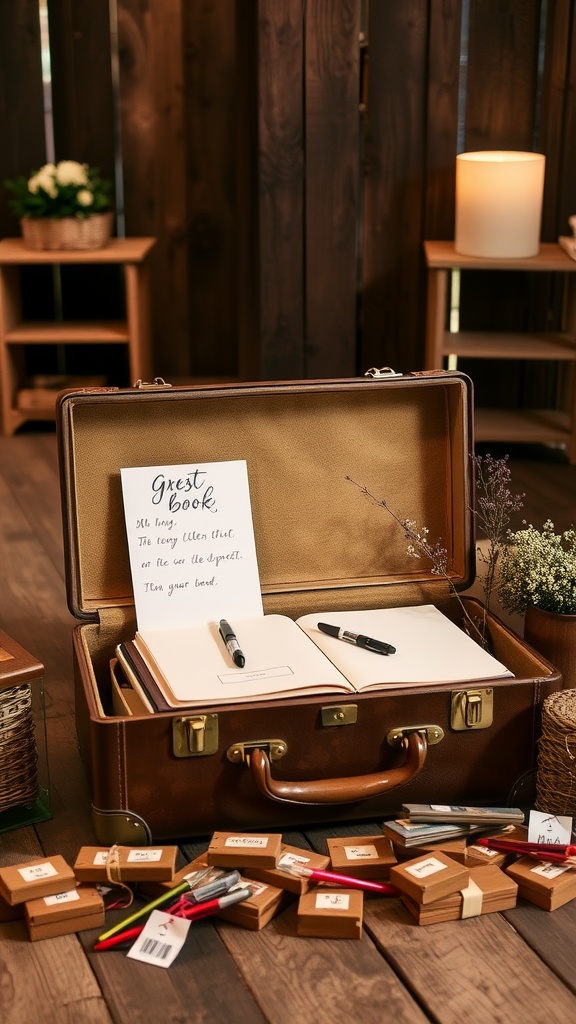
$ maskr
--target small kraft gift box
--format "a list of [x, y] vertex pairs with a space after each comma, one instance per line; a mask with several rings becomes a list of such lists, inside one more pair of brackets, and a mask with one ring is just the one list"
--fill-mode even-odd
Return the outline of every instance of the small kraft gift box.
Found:
[[51, 815], [43, 676], [44, 666], [6, 634], [0, 630], [0, 833], [48, 819]]
[[382, 835], [370, 835], [362, 837], [356, 836], [328, 838], [327, 845], [333, 871], [359, 878], [388, 880], [391, 866], [398, 862], [394, 854], [391, 841]]
[[316, 888], [302, 895], [299, 900], [297, 914], [297, 934], [301, 936], [358, 939], [362, 938], [363, 902], [364, 893], [358, 890], [334, 888], [326, 889]]
[[[513, 850], [508, 853], [504, 851], [491, 849], [487, 846], [477, 844], [473, 842], [467, 847], [465, 862], [468, 867], [477, 866], [483, 864], [490, 864], [502, 867], [517, 859], [518, 855]], [[528, 838], [528, 826], [520, 825], [510, 825], [489, 835], [485, 835], [485, 839], [493, 838], [501, 842], [526, 842]]]
[[231, 868], [245, 867], [257, 865], [264, 868], [275, 868], [279, 859], [282, 842], [282, 835], [274, 833], [248, 834], [225, 832], [214, 832], [211, 839], [206, 855], [207, 864]]
[[16, 905], [34, 899], [69, 890], [76, 886], [76, 878], [72, 868], [61, 855], [54, 855], [49, 858], [42, 859], [38, 858], [17, 865], [13, 865], [0, 868], [0, 895], [10, 905]]
[[551, 861], [538, 861], [528, 857], [522, 857], [506, 868], [506, 872], [518, 885], [518, 893], [520, 897], [549, 911], [554, 911], [576, 897], [576, 870], [573, 866]]
[[178, 850], [176, 846], [167, 846], [155, 848], [135, 848], [115, 846], [108, 849], [87, 846], [80, 849], [74, 865], [74, 872], [77, 879], [84, 882], [136, 882], [149, 880], [162, 881], [173, 881], [176, 861]]
[[25, 920], [29, 937], [31, 941], [75, 933], [82, 930], [100, 927], [104, 924], [105, 915], [103, 898], [94, 886], [81, 885], [76, 888], [68, 891], [27, 901], [24, 906]]
[[392, 867], [390, 871], [390, 882], [418, 903], [427, 904], [465, 888], [469, 879], [469, 872], [466, 867], [442, 853], [436, 852]]
[[403, 893], [401, 897], [403, 903], [420, 925], [424, 925], [457, 920], [514, 908], [517, 901], [518, 885], [497, 866], [483, 865], [470, 869], [468, 884], [461, 890], [427, 904], [422, 904]]

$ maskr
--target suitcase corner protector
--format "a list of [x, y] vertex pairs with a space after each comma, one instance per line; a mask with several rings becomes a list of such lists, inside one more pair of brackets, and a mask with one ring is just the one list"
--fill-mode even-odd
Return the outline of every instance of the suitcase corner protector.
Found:
[[129, 811], [123, 810], [104, 811], [92, 805], [92, 818], [97, 839], [102, 845], [109, 846], [117, 844], [129, 846], [142, 846], [149, 845], [152, 841], [151, 833], [145, 821], [137, 815]]

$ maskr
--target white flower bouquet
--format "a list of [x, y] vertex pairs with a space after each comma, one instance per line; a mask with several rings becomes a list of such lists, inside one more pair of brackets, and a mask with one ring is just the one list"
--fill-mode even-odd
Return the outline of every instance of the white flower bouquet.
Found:
[[29, 177], [22, 176], [3, 182], [11, 194], [10, 207], [20, 218], [47, 219], [59, 219], [72, 217], [83, 219], [112, 209], [112, 183], [101, 177], [99, 170], [75, 161], [65, 160], [56, 164], [47, 163]]
[[547, 520], [540, 531], [531, 526], [508, 535], [508, 543], [503, 551], [498, 584], [498, 594], [503, 607], [509, 611], [523, 613], [529, 605], [545, 611], [561, 614], [576, 615], [576, 531], [572, 528], [556, 535], [553, 522]]

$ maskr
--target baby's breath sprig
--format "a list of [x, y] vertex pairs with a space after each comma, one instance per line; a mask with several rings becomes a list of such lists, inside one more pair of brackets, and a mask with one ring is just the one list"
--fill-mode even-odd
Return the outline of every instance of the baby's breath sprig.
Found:
[[469, 613], [460, 596], [451, 577], [448, 572], [448, 552], [439, 539], [433, 544], [429, 538], [429, 531], [427, 527], [418, 527], [416, 521], [408, 518], [402, 518], [391, 508], [385, 499], [379, 499], [365, 487], [348, 475], [344, 478], [354, 484], [367, 497], [377, 505], [386, 510], [402, 529], [407, 542], [407, 554], [411, 557], [419, 558], [424, 557], [430, 561], [430, 573], [443, 578], [447, 583], [451, 596], [459, 602], [463, 615], [465, 631], [483, 646], [486, 646], [486, 638], [484, 633]]
[[504, 552], [500, 570], [499, 595], [503, 607], [509, 611], [523, 613], [529, 604], [546, 611], [561, 614], [576, 614], [576, 532], [573, 527], [560, 534], [556, 534], [554, 524], [548, 519], [540, 531], [524, 523], [525, 528], [514, 533], [508, 532], [509, 543]]

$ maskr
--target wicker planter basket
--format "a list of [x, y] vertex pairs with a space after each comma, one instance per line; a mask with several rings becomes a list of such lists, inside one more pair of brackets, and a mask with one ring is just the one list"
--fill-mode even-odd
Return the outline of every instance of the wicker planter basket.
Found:
[[94, 214], [84, 219], [73, 217], [59, 218], [20, 218], [23, 241], [28, 248], [36, 250], [86, 250], [102, 248], [108, 244], [112, 233], [114, 214], [112, 210], [101, 214]]

